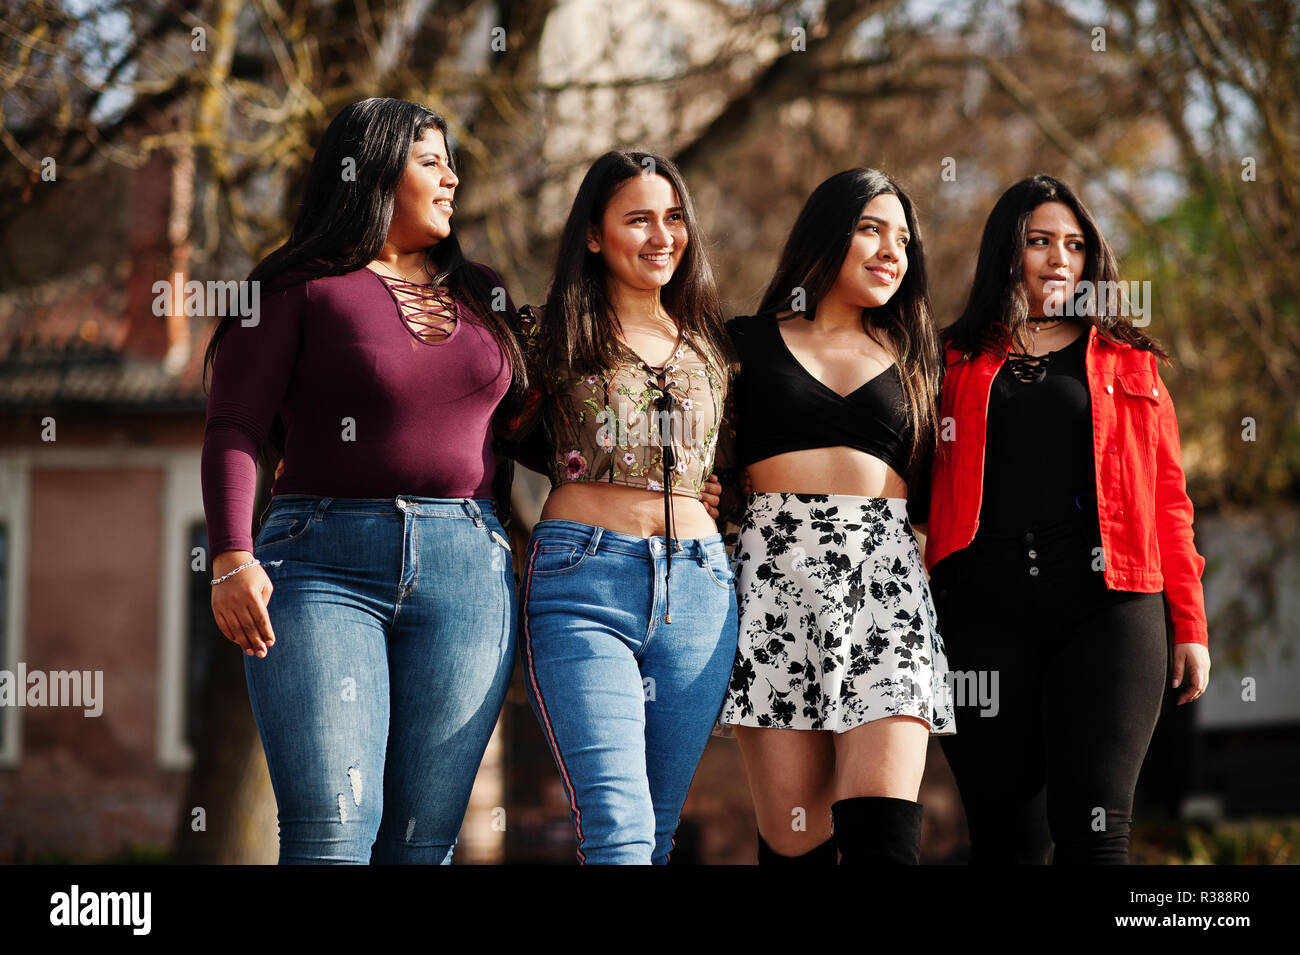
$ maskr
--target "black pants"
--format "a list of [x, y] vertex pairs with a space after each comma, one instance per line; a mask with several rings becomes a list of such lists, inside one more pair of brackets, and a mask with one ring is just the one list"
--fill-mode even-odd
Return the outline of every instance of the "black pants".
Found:
[[1168, 677], [1169, 655], [1162, 595], [1107, 590], [1100, 569], [1100, 541], [1095, 522], [1052, 525], [999, 536], [981, 531], [971, 546], [941, 561], [933, 570], [931, 584], [956, 691], [956, 735], [941, 738], [966, 810], [974, 863], [1089, 863], [1126, 864], [1134, 789], [1156, 723]]

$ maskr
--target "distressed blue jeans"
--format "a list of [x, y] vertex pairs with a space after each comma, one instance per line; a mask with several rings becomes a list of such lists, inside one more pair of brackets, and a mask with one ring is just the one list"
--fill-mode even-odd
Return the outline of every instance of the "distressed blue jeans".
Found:
[[683, 803], [723, 702], [737, 646], [737, 613], [733, 577], [720, 534], [696, 540], [678, 540], [671, 567], [670, 594], [666, 589], [666, 538], [641, 538], [571, 521], [545, 520], [535, 526], [530, 543], [523, 595], [521, 645], [529, 696], [563, 781], [576, 834], [579, 861], [594, 864], [667, 864]]
[[419, 498], [341, 499], [288, 495], [275, 497], [254, 548], [274, 587], [267, 609], [277, 639], [265, 658], [245, 657], [247, 684], [279, 809], [281, 863], [450, 863], [475, 776], [503, 703], [514, 660], [517, 613], [512, 559], [507, 539], [489, 500]]

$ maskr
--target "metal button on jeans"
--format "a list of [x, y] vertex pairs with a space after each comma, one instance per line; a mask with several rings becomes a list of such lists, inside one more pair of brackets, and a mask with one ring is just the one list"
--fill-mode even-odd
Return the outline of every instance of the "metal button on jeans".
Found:
[[1030, 549], [1027, 553], [1028, 558], [1033, 559], [1037, 558], [1037, 553], [1035, 549]]
[[1039, 573], [1039, 568], [1035, 566], [1029, 569], [1029, 574], [1036, 577]]

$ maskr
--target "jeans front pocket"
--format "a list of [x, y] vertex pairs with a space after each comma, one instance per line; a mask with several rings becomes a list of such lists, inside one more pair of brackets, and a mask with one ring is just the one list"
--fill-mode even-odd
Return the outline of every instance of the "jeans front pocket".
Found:
[[273, 512], [269, 520], [263, 525], [255, 543], [255, 552], [270, 547], [302, 540], [312, 529], [316, 522], [311, 511], [298, 511], [290, 514]]
[[543, 539], [534, 542], [529, 572], [534, 577], [552, 577], [566, 574], [581, 566], [588, 556], [587, 549], [569, 541]]
[[730, 559], [724, 549], [720, 548], [718, 550], [706, 552], [704, 563], [712, 580], [719, 586], [725, 589], [733, 589], [735, 582], [735, 578]]

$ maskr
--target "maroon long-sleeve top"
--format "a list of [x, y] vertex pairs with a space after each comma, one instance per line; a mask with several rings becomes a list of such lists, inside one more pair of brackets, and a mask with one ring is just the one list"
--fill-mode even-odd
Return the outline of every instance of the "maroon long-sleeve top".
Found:
[[508, 390], [512, 373], [509, 362], [491, 333], [463, 302], [455, 302], [457, 321], [449, 338], [433, 344], [422, 340], [407, 323], [392, 292], [378, 274], [365, 267], [350, 273], [300, 281], [263, 298], [258, 324], [246, 328], [237, 318], [221, 342], [213, 366], [202, 456], [202, 487], [211, 554], [253, 549], [252, 529], [257, 455], [279, 413], [285, 428], [284, 469], [271, 494], [307, 494], [338, 498], [437, 497], [490, 497], [495, 464], [491, 431], [493, 413]]

